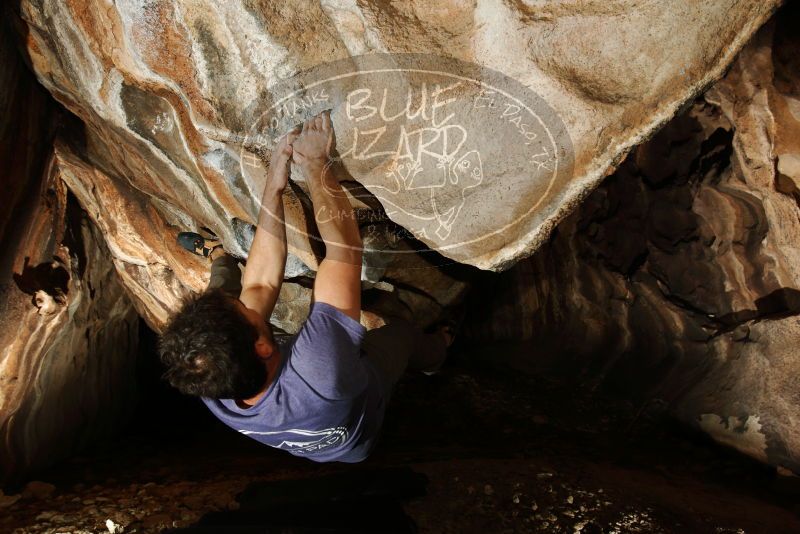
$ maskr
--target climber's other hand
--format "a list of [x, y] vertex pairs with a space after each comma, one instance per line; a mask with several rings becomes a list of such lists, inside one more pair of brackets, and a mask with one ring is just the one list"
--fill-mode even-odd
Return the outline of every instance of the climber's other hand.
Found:
[[292, 144], [301, 132], [299, 125], [280, 138], [271, 155], [268, 175], [267, 188], [280, 192], [286, 187], [290, 171], [290, 163], [292, 159], [293, 151]]

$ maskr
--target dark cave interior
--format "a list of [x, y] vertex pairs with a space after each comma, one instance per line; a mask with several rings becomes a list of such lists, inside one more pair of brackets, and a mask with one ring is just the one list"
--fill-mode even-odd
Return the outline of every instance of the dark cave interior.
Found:
[[[437, 376], [408, 375], [402, 382], [388, 414], [381, 442], [372, 457], [362, 464], [317, 464], [267, 449], [221, 425], [197, 400], [179, 395], [160, 379], [161, 366], [155, 354], [156, 336], [142, 323], [138, 369], [139, 403], [120, 435], [110, 437], [78, 455], [32, 477], [57, 488], [45, 498], [30, 496], [2, 520], [5, 529], [36, 523], [44, 529], [56, 510], [59, 519], [102, 530], [107, 519], [146, 531], [165, 529], [176, 532], [408, 532], [425, 531], [476, 532], [558, 531], [612, 532], [788, 532], [800, 527], [797, 517], [800, 482], [724, 447], [674, 421], [658, 402], [633, 404], [608, 387], [593, 391], [584, 384], [515, 366], [531, 348], [522, 342], [473, 346], [457, 343], [445, 369]], [[23, 480], [5, 489], [9, 495], [26, 488]], [[505, 355], [506, 364], [497, 364], [497, 354]]]
[[[465, 306], [470, 312], [445, 368], [437, 376], [406, 375], [393, 398], [376, 452], [363, 464], [317, 464], [266, 448], [220, 424], [196, 399], [184, 397], [166, 385], [156, 353], [156, 334], [139, 317], [135, 366], [136, 402], [109, 427], [100, 427], [77, 453], [7, 479], [0, 498], [0, 532], [20, 532], [135, 532], [664, 532], [767, 533], [800, 532], [800, 479], [789, 470], [768, 465], [720, 444], [676, 416], [671, 403], [703, 377], [677, 371], [704, 367], [708, 340], [727, 336], [742, 344], [757, 342], [753, 327], [800, 313], [799, 290], [778, 285], [751, 286], [753, 301], [739, 307], [727, 299], [725, 261], [708, 252], [717, 237], [691, 205], [701, 188], [741, 208], [745, 221], [726, 222], [747, 226], [742, 265], [757, 272], [766, 225], [763, 206], [744, 193], [725, 188], [736, 180], [735, 125], [726, 124], [720, 106], [700, 96], [644, 145], [635, 150], [571, 218], [558, 227], [539, 253], [504, 274], [467, 272], [473, 286]], [[4, 225], [30, 206], [16, 202], [28, 188], [24, 174], [40, 175], [56, 122], [74, 134], [80, 121], [61, 108], [27, 72], [18, 91], [28, 92], [33, 134], [48, 147], [37, 146], [9, 190], [15, 208], [0, 220]], [[798, 1], [783, 9], [776, 27], [774, 84], [788, 94], [795, 92], [798, 38], [790, 28], [800, 13]], [[28, 302], [43, 288], [57, 301], [68, 292], [70, 272], [48, 263], [27, 264], [6, 282]], [[73, 242], [85, 215], [70, 192], [65, 207]], [[0, 227], [3, 246], [15, 249], [21, 237]], [[800, 199], [792, 182], [776, 183], [781, 193]], [[598, 306], [587, 309], [573, 304], [588, 301]], [[107, 400], [116, 395], [110, 382]]]

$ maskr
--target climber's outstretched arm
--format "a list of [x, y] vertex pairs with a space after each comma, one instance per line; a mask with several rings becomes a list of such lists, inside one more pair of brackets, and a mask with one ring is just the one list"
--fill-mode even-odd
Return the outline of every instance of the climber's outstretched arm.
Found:
[[263, 195], [256, 231], [249, 253], [242, 281], [242, 291], [239, 299], [246, 307], [252, 309], [268, 320], [276, 304], [283, 280], [287, 253], [287, 246], [282, 195], [287, 183], [289, 172], [289, 164], [292, 154], [292, 143], [297, 135], [298, 131], [292, 131], [281, 139], [273, 153], [267, 174], [267, 181]]
[[314, 287], [314, 301], [323, 302], [335, 307], [356, 320], [360, 317], [362, 243], [359, 230], [351, 204], [330, 165], [330, 156], [335, 140], [329, 113], [325, 112], [305, 122], [302, 132], [294, 143], [293, 158], [302, 169], [307, 181], [318, 229], [326, 247], [326, 254], [317, 271]]
[[317, 188], [312, 188], [312, 199], [317, 225], [326, 246], [326, 254], [318, 269], [314, 286], [314, 300], [330, 304], [356, 320], [360, 319], [361, 299], [362, 241], [350, 202], [333, 174], [329, 171], [323, 173]]

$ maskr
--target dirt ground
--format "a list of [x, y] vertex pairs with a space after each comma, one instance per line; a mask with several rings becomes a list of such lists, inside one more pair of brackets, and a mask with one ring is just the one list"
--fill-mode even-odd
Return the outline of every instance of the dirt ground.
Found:
[[783, 475], [720, 447], [672, 422], [657, 403], [634, 404], [586, 389], [481, 363], [463, 354], [452, 359], [439, 376], [408, 376], [397, 390], [389, 410], [381, 442], [370, 460], [358, 465], [319, 465], [265, 448], [217, 423], [193, 400], [150, 392], [128, 433], [36, 477], [38, 482], [16, 497], [23, 488], [9, 488], [0, 503], [0, 532], [89, 532], [392, 532], [739, 533], [800, 532], [800, 479]]

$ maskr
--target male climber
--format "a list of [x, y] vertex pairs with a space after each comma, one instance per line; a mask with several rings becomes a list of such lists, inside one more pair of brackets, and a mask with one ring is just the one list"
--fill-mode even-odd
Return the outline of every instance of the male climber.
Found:
[[[366, 458], [375, 444], [391, 391], [407, 366], [428, 372], [437, 370], [444, 360], [453, 335], [452, 326], [445, 324], [428, 335], [401, 318], [368, 332], [360, 323], [362, 254], [359, 227], [331, 163], [335, 140], [329, 112], [323, 112], [281, 138], [271, 157], [258, 223], [243, 275], [237, 261], [219, 248], [207, 247], [200, 235], [184, 233], [182, 245], [195, 252], [214, 257], [208, 291], [188, 301], [172, 320], [161, 337], [159, 347], [168, 382], [183, 393], [201, 397], [213, 414], [232, 428], [267, 445], [316, 461], [358, 462]], [[269, 323], [283, 280], [287, 249], [282, 197], [293, 160], [306, 178], [320, 235], [327, 250], [316, 274], [310, 313], [297, 334], [282, 341], [274, 337]], [[195, 241], [186, 244], [187, 235]]]

